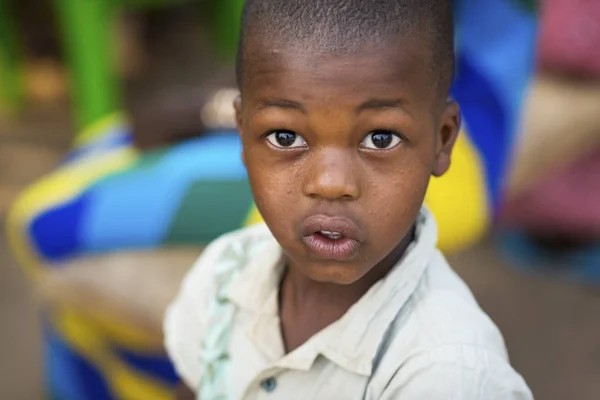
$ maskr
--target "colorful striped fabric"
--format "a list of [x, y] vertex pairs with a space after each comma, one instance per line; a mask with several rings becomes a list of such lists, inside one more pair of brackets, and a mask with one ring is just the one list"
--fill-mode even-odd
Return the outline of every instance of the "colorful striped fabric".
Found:
[[[85, 138], [58, 169], [26, 190], [13, 206], [8, 219], [8, 235], [11, 246], [22, 265], [34, 274], [48, 261], [57, 262], [78, 255], [134, 248], [149, 248], [186, 243], [206, 243], [223, 233], [261, 220], [253, 204], [244, 168], [239, 157], [241, 148], [236, 132], [216, 134], [186, 141], [165, 149], [144, 153], [133, 149], [125, 120], [119, 116], [110, 116], [80, 136]], [[457, 77], [452, 93], [462, 106], [466, 131], [457, 144], [450, 173], [432, 181], [426, 201], [438, 220], [441, 248], [448, 252], [461, 249], [479, 239], [492, 219], [499, 199], [527, 82], [531, 72], [536, 17], [523, 3], [515, 0], [458, 0], [456, 7], [458, 55]], [[111, 321], [91, 321], [69, 309], [59, 309], [46, 314], [48, 384], [55, 398], [67, 400], [108, 399], [147, 400], [168, 399], [176, 379], [168, 361], [161, 355], [158, 346], [132, 327]]]

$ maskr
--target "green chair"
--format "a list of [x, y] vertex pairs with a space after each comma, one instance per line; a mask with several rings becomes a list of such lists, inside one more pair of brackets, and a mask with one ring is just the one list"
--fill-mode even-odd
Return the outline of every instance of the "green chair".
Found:
[[18, 42], [19, 42], [13, 20], [11, 18], [9, 7], [6, 1], [0, 1], [0, 107], [7, 113], [11, 114], [17, 112], [22, 106], [24, 89], [23, 91], [21, 68], [21, 56]]
[[[69, 66], [73, 101], [76, 106], [75, 112], [77, 125], [80, 130], [99, 120], [120, 110], [122, 106], [122, 92], [119, 80], [114, 71], [114, 25], [118, 11], [122, 9], [135, 9], [168, 6], [192, 0], [54, 0], [56, 16]], [[22, 102], [23, 94], [20, 74], [17, 39], [7, 8], [6, 1], [1, 0], [0, 7], [0, 95], [9, 110], [17, 110]], [[244, 0], [214, 0], [212, 4], [215, 38], [220, 55], [232, 59], [237, 45], [239, 19]]]
[[[128, 8], [157, 7], [180, 3], [187, 0], [55, 0], [56, 8], [62, 30], [62, 35], [71, 70], [74, 99], [77, 105], [77, 121], [79, 127], [84, 127], [105, 116], [115, 112], [121, 108], [121, 88], [114, 71], [112, 27], [118, 9], [124, 7]], [[237, 43], [239, 19], [244, 0], [216, 0], [214, 4], [217, 43], [224, 55], [233, 55]]]

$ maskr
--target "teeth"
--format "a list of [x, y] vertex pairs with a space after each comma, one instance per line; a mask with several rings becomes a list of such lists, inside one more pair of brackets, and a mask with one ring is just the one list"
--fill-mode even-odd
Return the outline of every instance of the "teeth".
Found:
[[338, 232], [326, 231], [320, 231], [321, 234], [333, 240], [336, 240], [342, 238], [342, 234]]

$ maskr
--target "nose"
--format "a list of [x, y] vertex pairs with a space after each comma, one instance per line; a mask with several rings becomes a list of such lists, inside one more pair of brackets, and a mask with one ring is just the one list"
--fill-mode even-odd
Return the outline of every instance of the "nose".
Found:
[[359, 175], [357, 170], [355, 161], [351, 155], [342, 150], [323, 150], [311, 157], [310, 164], [304, 188], [305, 195], [314, 198], [319, 198], [329, 200], [353, 200], [360, 197], [360, 192]]

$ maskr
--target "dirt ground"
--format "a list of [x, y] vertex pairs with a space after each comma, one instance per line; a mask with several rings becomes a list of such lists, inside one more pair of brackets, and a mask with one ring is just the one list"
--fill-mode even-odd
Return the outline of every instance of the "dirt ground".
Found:
[[[594, 400], [600, 397], [600, 290], [553, 277], [522, 273], [502, 260], [490, 238], [467, 252], [451, 257], [452, 264], [468, 283], [483, 307], [503, 331], [515, 369], [523, 374], [539, 400]], [[0, 232], [0, 359], [0, 399], [19, 400], [37, 400], [42, 398], [42, 383], [40, 331], [36, 306], [29, 283], [9, 255], [3, 228]], [[19, 190], [58, 162], [67, 147], [71, 129], [66, 111], [60, 107], [29, 112], [17, 122], [0, 122], [0, 223], [4, 224], [5, 208]]]

